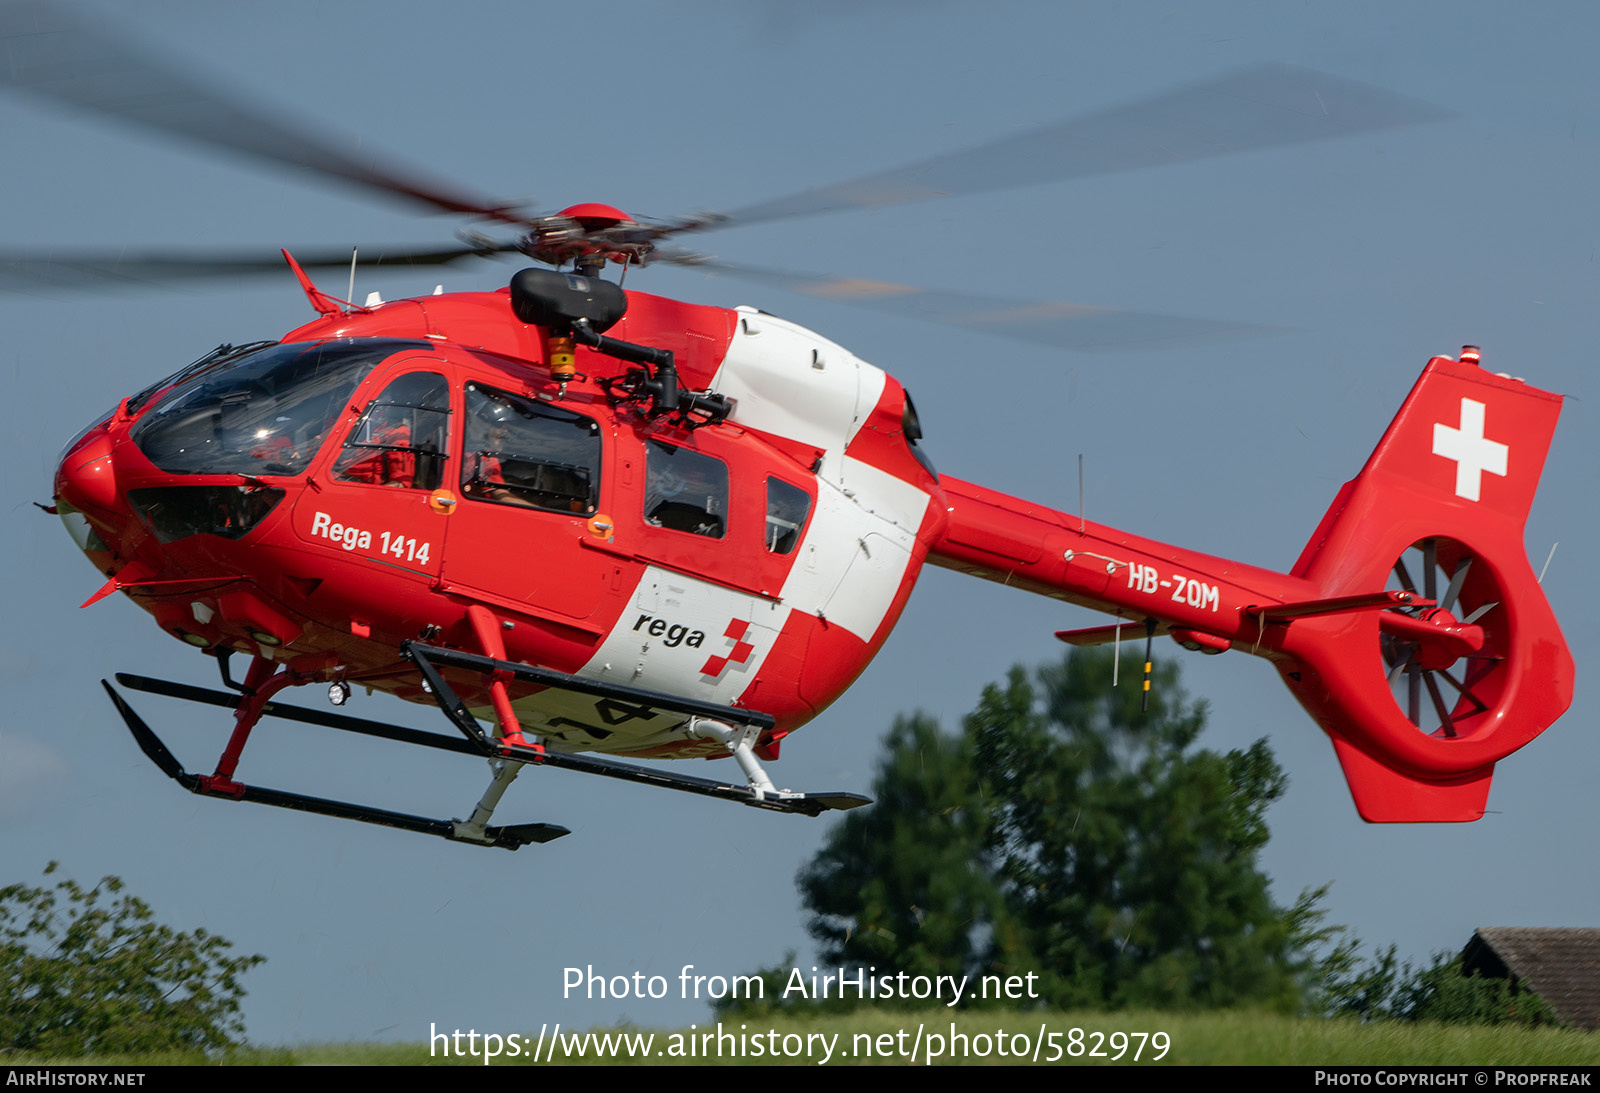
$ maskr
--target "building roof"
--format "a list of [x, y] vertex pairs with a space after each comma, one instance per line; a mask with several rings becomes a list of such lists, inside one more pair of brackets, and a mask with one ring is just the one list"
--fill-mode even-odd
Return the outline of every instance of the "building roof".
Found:
[[1600, 1029], [1600, 929], [1558, 928], [1479, 928], [1462, 953], [1464, 969], [1489, 977], [1513, 977], [1542, 998], [1564, 1022], [1579, 1028]]

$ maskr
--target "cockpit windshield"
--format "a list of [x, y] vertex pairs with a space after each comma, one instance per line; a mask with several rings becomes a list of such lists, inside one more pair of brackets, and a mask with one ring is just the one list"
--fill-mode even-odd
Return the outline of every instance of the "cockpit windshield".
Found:
[[380, 362], [404, 349], [428, 348], [425, 343], [395, 339], [349, 339], [318, 343], [294, 343], [271, 346], [205, 370], [180, 383], [152, 406], [131, 432], [134, 443], [159, 469], [176, 474], [296, 475], [304, 471], [364, 377]]

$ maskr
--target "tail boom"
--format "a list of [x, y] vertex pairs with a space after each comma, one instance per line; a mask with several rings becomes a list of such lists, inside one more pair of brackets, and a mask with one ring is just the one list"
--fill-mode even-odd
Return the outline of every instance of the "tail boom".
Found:
[[[933, 564], [1137, 621], [1152, 618], [1170, 628], [1191, 629], [1232, 642], [1264, 638], [1249, 608], [1268, 604], [1277, 605], [1315, 598], [1316, 587], [1304, 579], [1139, 537], [957, 479], [940, 476], [949, 518], [941, 539], [932, 548], [927, 559]], [[1271, 647], [1263, 643], [1259, 651], [1270, 655]]]
[[[1231, 647], [1270, 658], [1294, 695], [1332, 739], [1360, 815], [1372, 822], [1469, 821], [1482, 815], [1495, 764], [1542, 732], [1569, 707], [1576, 669], [1522, 546], [1523, 529], [1560, 410], [1561, 398], [1462, 360], [1431, 359], [1362, 472], [1341, 490], [1290, 573], [1279, 573], [1159, 543], [949, 477], [941, 479], [950, 520], [928, 557], [932, 563], [1156, 626], [1189, 647], [1215, 653]], [[1084, 645], [1134, 638], [1144, 627], [1111, 625], [1061, 633], [1062, 640]]]

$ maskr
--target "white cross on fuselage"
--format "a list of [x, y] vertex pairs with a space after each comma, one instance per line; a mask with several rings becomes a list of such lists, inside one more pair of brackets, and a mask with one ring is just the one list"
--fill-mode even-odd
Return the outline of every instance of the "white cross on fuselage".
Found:
[[1480, 500], [1481, 473], [1486, 472], [1503, 477], [1507, 474], [1508, 445], [1488, 439], [1484, 436], [1485, 404], [1462, 397], [1460, 407], [1460, 429], [1440, 423], [1434, 425], [1432, 453], [1458, 462], [1455, 490], [1456, 496], [1473, 501]]

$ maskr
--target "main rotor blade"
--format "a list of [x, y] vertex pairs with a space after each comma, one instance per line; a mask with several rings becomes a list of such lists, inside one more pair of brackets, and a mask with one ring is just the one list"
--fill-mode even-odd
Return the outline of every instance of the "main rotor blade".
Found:
[[726, 215], [683, 221], [681, 230], [714, 230], [800, 216], [898, 205], [947, 196], [968, 195], [1202, 159], [1443, 119], [1453, 115], [1431, 104], [1323, 72], [1281, 64], [1267, 64], [1244, 68], [1131, 103], [897, 169], [742, 207]]
[[[186, 280], [272, 273], [289, 276], [281, 255], [271, 248], [261, 250], [210, 254], [170, 252], [107, 254], [84, 254], [0, 251], [0, 291], [23, 292], [38, 288], [65, 289], [155, 285]], [[483, 248], [457, 246], [450, 248], [370, 248], [359, 251], [357, 265], [362, 267], [385, 266], [444, 266], [468, 257], [493, 254]], [[296, 260], [306, 269], [331, 268], [350, 269], [351, 251], [318, 250], [310, 253], [295, 252]]]
[[1254, 336], [1276, 332], [1274, 328], [1250, 324], [1107, 308], [1062, 302], [1016, 301], [857, 279], [763, 269], [694, 258], [684, 264], [877, 312], [963, 329], [979, 331], [1059, 349], [1082, 351], [1109, 351], [1141, 348], [1171, 342], [1189, 343]]
[[77, 22], [58, 7], [35, 0], [0, 3], [0, 82], [79, 108], [157, 129], [210, 147], [230, 150], [402, 197], [448, 212], [473, 214], [519, 225], [527, 222], [505, 205], [381, 161], [376, 156], [342, 152], [330, 139], [245, 106]]

